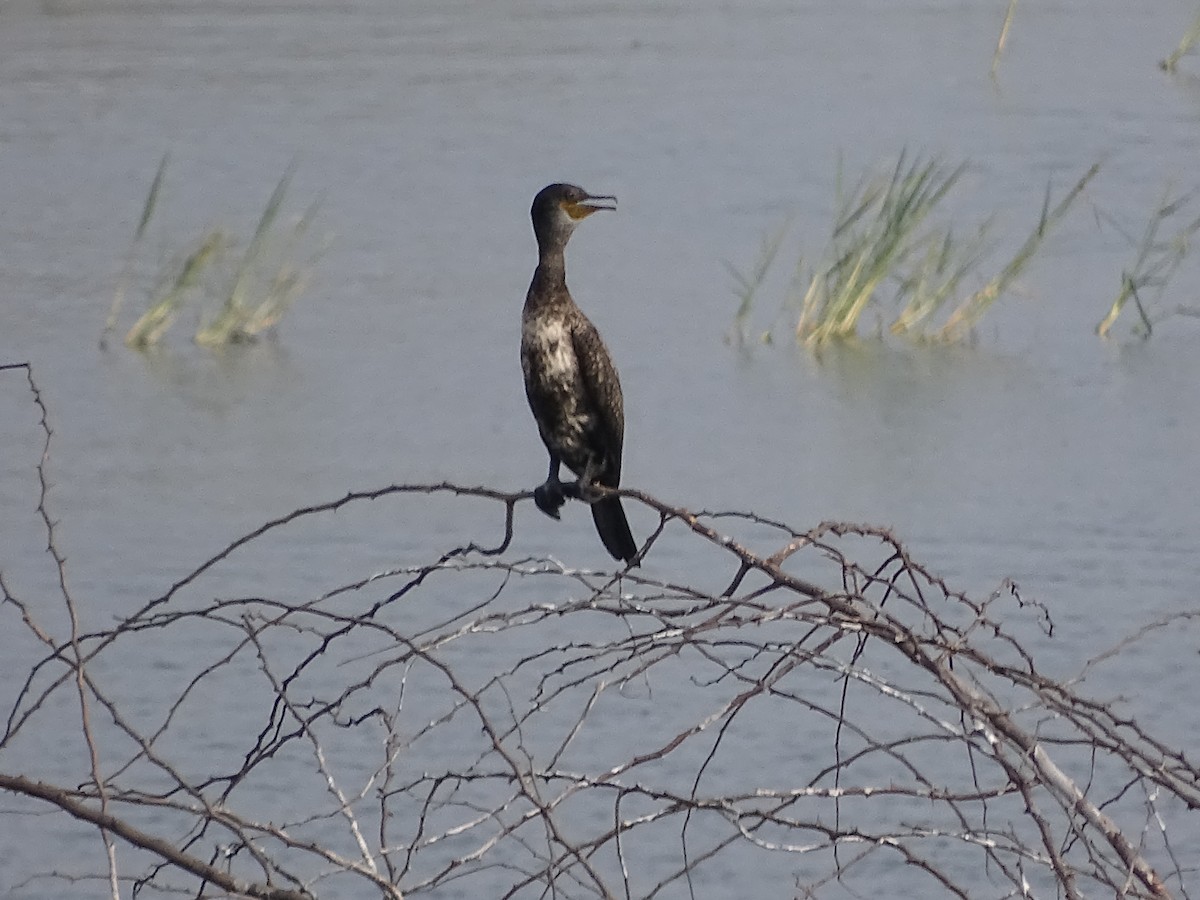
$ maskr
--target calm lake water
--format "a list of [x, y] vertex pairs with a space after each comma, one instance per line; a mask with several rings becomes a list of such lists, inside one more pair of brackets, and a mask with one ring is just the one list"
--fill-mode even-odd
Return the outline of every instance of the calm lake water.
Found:
[[[566, 179], [620, 198], [619, 213], [590, 220], [570, 246], [572, 290], [606, 337], [623, 376], [627, 422], [625, 482], [681, 506], [749, 509], [805, 529], [830, 518], [891, 525], [918, 557], [957, 586], [984, 595], [1008, 576], [1051, 609], [1059, 629], [1044, 648], [1046, 669], [1066, 672], [1145, 622], [1195, 607], [1200, 586], [1200, 357], [1196, 322], [1172, 318], [1147, 342], [1093, 336], [1135, 252], [1106, 220], [1139, 235], [1164, 188], [1199, 186], [1200, 59], [1186, 58], [1173, 78], [1157, 68], [1195, 15], [1195, 3], [1070, 0], [1019, 6], [997, 81], [987, 74], [1006, 3], [897, 0], [647, 4], [262, 2], [253, 5], [105, 0], [0, 1], [0, 362], [31, 361], [54, 427], [50, 500], [85, 623], [106, 624], [138, 607], [239, 534], [294, 508], [389, 483], [450, 480], [517, 491], [544, 477], [544, 454], [524, 402], [517, 356], [520, 308], [535, 258], [527, 204], [543, 183]], [[723, 341], [737, 304], [723, 262], [749, 266], [765, 233], [794, 216], [782, 267], [820, 247], [833, 213], [836, 170], [889, 165], [903, 149], [970, 164], [954, 201], [968, 223], [992, 216], [999, 248], [1013, 249], [1037, 218], [1048, 181], [1061, 193], [1097, 160], [1103, 169], [1020, 285], [987, 316], [972, 346], [949, 348], [863, 342], [816, 356], [786, 343], [740, 350]], [[143, 256], [165, 258], [213, 224], [247, 236], [284, 169], [295, 162], [291, 210], [323, 198], [314, 229], [331, 235], [310, 287], [272, 341], [212, 354], [188, 343], [189, 313], [151, 354], [96, 345], [155, 166], [169, 150], [167, 181]], [[328, 564], [360, 575], [438, 553], [462, 527], [452, 518], [417, 519], [397, 504], [261, 560], [233, 564], [208, 583], [210, 593], [277, 592], [330, 578]], [[0, 565], [15, 592], [36, 605], [55, 584], [35, 513], [41, 432], [22, 374], [0, 372]], [[1133, 650], [1094, 690], [1129, 697], [1143, 725], [1182, 748], [1200, 737], [1194, 688], [1200, 669], [1194, 635], [1179, 634]], [[554, 524], [528, 508], [519, 513], [515, 554], [550, 554], [577, 567], [609, 564], [582, 509]], [[13, 887], [44, 867], [35, 818], [29, 830], [0, 827], [0, 894], [59, 897], [70, 885]], [[741, 896], [788, 896], [792, 885], [769, 869], [737, 875]], [[0, 770], [37, 772], [50, 753], [19, 748], [0, 753]], [[1165, 299], [1196, 306], [1197, 258], [1185, 263]], [[767, 291], [755, 327], [768, 325], [779, 301]], [[644, 535], [653, 520], [634, 510], [634, 531]]]

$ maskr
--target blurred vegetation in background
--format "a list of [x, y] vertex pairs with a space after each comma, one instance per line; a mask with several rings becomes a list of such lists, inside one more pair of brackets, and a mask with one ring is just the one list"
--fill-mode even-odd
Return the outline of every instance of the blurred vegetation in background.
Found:
[[[990, 220], [969, 229], [964, 239], [941, 213], [943, 202], [959, 182], [966, 163], [949, 166], [936, 159], [910, 158], [904, 153], [886, 175], [866, 173], [848, 190], [839, 170], [836, 211], [826, 248], [810, 263], [800, 255], [781, 304], [797, 340], [810, 346], [857, 336], [866, 312], [891, 333], [919, 340], [958, 342], [969, 338], [981, 318], [1027, 269], [1053, 228], [1064, 218], [1086, 186], [1099, 173], [1099, 164], [1091, 166], [1066, 193], [1055, 201], [1049, 185], [1032, 229], [1017, 249], [1001, 263], [984, 268], [992, 259], [987, 237]], [[764, 239], [757, 260], [746, 271], [729, 264], [739, 305], [735, 315], [734, 338], [746, 341], [750, 317], [767, 276], [773, 270], [787, 229], [786, 225]], [[774, 326], [759, 335], [765, 343], [774, 340]]]
[[116, 289], [100, 341], [102, 349], [118, 325], [126, 298], [135, 289], [144, 295], [144, 309], [125, 334], [124, 345], [138, 350], [158, 345], [189, 304], [196, 312], [193, 340], [200, 345], [212, 347], [254, 340], [278, 324], [306, 287], [318, 258], [328, 242], [314, 243], [309, 233], [320, 202], [311, 203], [304, 213], [285, 222], [280, 216], [294, 170], [289, 166], [269, 198], [251, 237], [246, 242], [222, 228], [211, 228], [176, 250], [165, 252], [147, 286], [137, 288], [134, 274], [151, 222], [160, 203], [169, 158], [164, 156], [152, 181]]
[[1166, 303], [1165, 290], [1190, 250], [1195, 236], [1200, 229], [1200, 215], [1196, 214], [1195, 191], [1178, 195], [1169, 185], [1163, 192], [1139, 238], [1135, 237], [1109, 216], [1103, 216], [1104, 220], [1118, 231], [1136, 251], [1133, 262], [1121, 272], [1119, 291], [1107, 313], [1095, 328], [1100, 337], [1109, 337], [1114, 323], [1131, 300], [1138, 317], [1131, 330], [1135, 336], [1149, 338], [1160, 321], [1173, 315], [1200, 317], [1200, 307]]

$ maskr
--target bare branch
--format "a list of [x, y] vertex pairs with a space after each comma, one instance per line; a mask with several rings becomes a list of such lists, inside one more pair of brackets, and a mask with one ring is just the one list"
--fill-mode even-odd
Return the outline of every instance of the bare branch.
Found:
[[200, 860], [182, 853], [169, 841], [140, 831], [122, 820], [93, 808], [62, 789], [21, 777], [0, 773], [0, 788], [52, 803], [78, 820], [93, 823], [105, 831], [115, 834], [133, 845], [150, 851], [162, 859], [209, 882], [232, 894], [264, 900], [311, 900], [311, 895], [305, 892], [280, 889], [243, 882]]
[[[876, 894], [882, 866], [894, 896], [999, 897], [1183, 897], [1200, 864], [1200, 772], [1189, 751], [1155, 736], [1148, 712], [1084, 692], [1085, 685], [1139, 645], [1200, 627], [1200, 614], [1147, 623], [1111, 647], [1086, 651], [1073, 679], [1051, 678], [1041, 666], [1056, 637], [1049, 609], [1006, 580], [981, 600], [968, 597], [925, 568], [889, 530], [828, 521], [806, 531], [744, 511], [692, 511], [633, 489], [619, 493], [656, 521], [636, 570], [600, 571], [517, 551], [514, 513], [532, 494], [453, 484], [397, 484], [299, 508], [229, 542], [127, 617], [91, 632], [81, 626], [54, 523], [47, 511], [44, 447], [39, 518], [62, 603], [24, 600], [0, 571], [0, 614], [30, 665], [13, 675], [0, 748], [10, 818], [50, 803], [57, 814], [32, 819], [31, 836], [52, 819], [76, 824], [105, 843], [83, 862], [87, 873], [19, 871], [20, 885], [45, 877], [64, 889], [104, 879], [110, 890], [254, 897], [471, 895], [492, 897], [625, 898], [728, 896], [731, 877], [751, 893], [782, 883], [797, 896]], [[433, 504], [464, 533], [399, 554], [383, 572], [346, 572], [336, 554], [345, 545], [348, 508], [388, 502], [392, 521], [415, 520]], [[294, 548], [306, 568], [291, 585], [258, 584], [258, 554]], [[29, 752], [53, 744], [62, 754]]]

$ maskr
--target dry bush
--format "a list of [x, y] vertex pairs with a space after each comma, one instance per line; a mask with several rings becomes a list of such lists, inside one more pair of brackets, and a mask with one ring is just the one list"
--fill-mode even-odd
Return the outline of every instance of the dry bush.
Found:
[[[1156, 739], [1127, 714], [1082, 692], [1081, 679], [1044, 675], [1037, 655], [1052, 643], [1049, 613], [1008, 584], [982, 600], [963, 596], [920, 565], [888, 531], [837, 522], [802, 532], [745, 512], [693, 513], [632, 490], [622, 494], [658, 519], [641, 567], [608, 574], [514, 552], [514, 515], [531, 494], [440, 484], [396, 485], [297, 510], [233, 542], [158, 597], [109, 627], [86, 631], [64, 577], [58, 603], [18, 598], [4, 584], [3, 627], [31, 664], [9, 674], [0, 761], [7, 830], [24, 827], [27, 841], [99, 838], [96, 855], [48, 853], [38, 866], [9, 875], [17, 895], [98, 895], [218, 897], [851, 897], [1186, 897], [1185, 878], [1200, 861], [1191, 811], [1200, 801], [1200, 771], [1184, 752]], [[314, 571], [309, 594], [232, 596], [217, 573], [256, 548], [355, 508], [383, 502], [401, 530], [420, 503], [439, 503], [450, 521], [491, 520], [475, 536], [382, 572], [323, 585]], [[10, 769], [22, 748], [49, 740], [62, 746], [35, 771]], [[47, 541], [58, 572], [63, 564], [52, 519], [44, 517]]]

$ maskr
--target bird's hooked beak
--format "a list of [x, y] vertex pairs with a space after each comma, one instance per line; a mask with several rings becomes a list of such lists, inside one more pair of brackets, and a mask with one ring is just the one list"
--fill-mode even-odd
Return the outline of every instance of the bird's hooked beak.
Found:
[[615, 210], [617, 201], [616, 196], [606, 195], [588, 195], [584, 200], [577, 202], [568, 202], [563, 204], [564, 209], [572, 220], [579, 221], [600, 210]]

